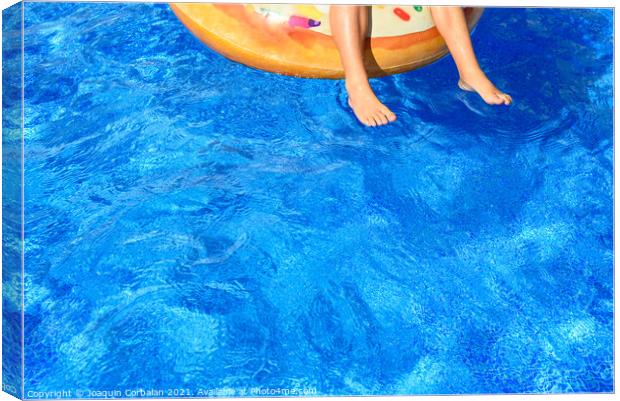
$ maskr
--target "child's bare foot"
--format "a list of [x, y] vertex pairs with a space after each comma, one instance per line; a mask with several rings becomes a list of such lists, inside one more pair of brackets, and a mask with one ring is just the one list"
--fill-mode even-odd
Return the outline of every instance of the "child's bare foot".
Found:
[[466, 78], [462, 76], [457, 85], [462, 89], [468, 91], [473, 91], [478, 93], [486, 103], [494, 105], [502, 104], [508, 105], [512, 103], [512, 98], [507, 94], [497, 89], [481, 70], [479, 72], [472, 74]]
[[368, 126], [380, 126], [396, 120], [396, 115], [382, 103], [378, 99], [367, 82], [353, 83], [347, 81], [345, 85], [347, 90], [349, 98], [348, 102], [359, 121]]

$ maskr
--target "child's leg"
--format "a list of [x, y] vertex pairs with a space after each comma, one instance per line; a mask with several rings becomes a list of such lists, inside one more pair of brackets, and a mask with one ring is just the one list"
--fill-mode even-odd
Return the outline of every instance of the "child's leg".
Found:
[[369, 85], [368, 78], [363, 62], [363, 55], [366, 35], [368, 12], [366, 6], [332, 5], [330, 9], [330, 23], [333, 38], [339, 51], [345, 74], [345, 84], [349, 97], [349, 104], [360, 121], [366, 125], [373, 126], [382, 125], [395, 120], [396, 116], [384, 105], [379, 101]]
[[497, 89], [494, 85], [487, 77], [480, 67], [476, 58], [472, 45], [464, 13], [461, 7], [439, 7], [435, 6], [431, 8], [432, 17], [439, 32], [443, 37], [456, 64], [460, 76], [459, 85], [462, 89], [475, 91], [482, 97], [484, 101], [490, 104], [509, 104], [513, 101], [510, 96]]

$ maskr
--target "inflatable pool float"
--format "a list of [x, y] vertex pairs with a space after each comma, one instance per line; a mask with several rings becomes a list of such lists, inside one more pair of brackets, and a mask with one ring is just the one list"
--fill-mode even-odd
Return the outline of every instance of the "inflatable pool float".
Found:
[[[196, 36], [209, 47], [230, 59], [255, 68], [288, 75], [319, 78], [343, 78], [343, 71], [337, 49], [330, 35], [329, 20], [329, 5], [273, 4], [170, 3], [171, 8], [183, 24]], [[379, 5], [371, 7], [371, 36], [365, 51], [365, 62], [369, 76], [380, 76], [408, 71], [433, 62], [447, 53], [445, 43], [435, 27], [428, 7], [418, 6], [388, 6]], [[482, 13], [482, 8], [466, 8], [465, 12], [470, 30], [474, 27]]]

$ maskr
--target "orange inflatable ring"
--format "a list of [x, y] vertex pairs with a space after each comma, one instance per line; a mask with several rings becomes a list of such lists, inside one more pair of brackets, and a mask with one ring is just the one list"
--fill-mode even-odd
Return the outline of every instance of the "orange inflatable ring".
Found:
[[[322, 78], [343, 78], [343, 71], [339, 54], [329, 33], [329, 5], [271, 4], [174, 3], [169, 5], [185, 26], [206, 45], [230, 59], [258, 69], [294, 76]], [[445, 43], [435, 27], [428, 7], [416, 6], [389, 6], [378, 5], [371, 7], [370, 21], [371, 33], [365, 52], [365, 62], [369, 76], [380, 76], [408, 71], [433, 62], [447, 53]], [[482, 8], [466, 8], [465, 12], [470, 30], [474, 27], [482, 13]]]

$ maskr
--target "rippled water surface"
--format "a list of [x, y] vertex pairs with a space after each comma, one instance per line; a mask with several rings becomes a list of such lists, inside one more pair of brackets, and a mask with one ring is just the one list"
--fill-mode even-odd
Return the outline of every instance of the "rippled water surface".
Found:
[[612, 10], [578, 9], [487, 9], [472, 37], [481, 63], [492, 79], [516, 100], [511, 107], [489, 107], [474, 94], [458, 91], [455, 66], [449, 57], [421, 70], [371, 81], [378, 94], [399, 116], [397, 123], [374, 129], [361, 126], [347, 108], [343, 81], [299, 79], [257, 71], [229, 61], [206, 48], [182, 26], [166, 4], [82, 3], [25, 3], [25, 68], [26, 390], [90, 389], [97, 390], [187, 389], [178, 395], [197, 395], [198, 389], [253, 389], [315, 389], [318, 395], [613, 391], [612, 116]]

